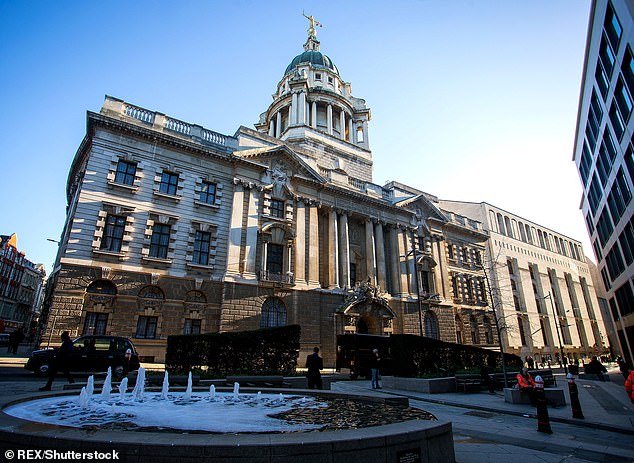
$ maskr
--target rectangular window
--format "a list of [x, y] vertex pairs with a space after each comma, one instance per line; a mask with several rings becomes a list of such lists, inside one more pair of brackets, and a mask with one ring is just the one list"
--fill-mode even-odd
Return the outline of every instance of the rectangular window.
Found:
[[604, 24], [604, 29], [608, 40], [613, 50], [618, 50], [619, 43], [622, 33], [622, 27], [614, 11], [612, 4], [608, 2]]
[[624, 83], [623, 78], [619, 76], [614, 96], [619, 110], [624, 120], [625, 124], [627, 124], [632, 110], [633, 104], [632, 99]]
[[627, 87], [631, 96], [634, 94], [634, 61], [632, 52], [628, 43], [625, 51], [622, 65], [621, 70]]
[[152, 339], [156, 338], [156, 334], [157, 322], [158, 317], [150, 316], [139, 316], [137, 325], [136, 334], [136, 338], [147, 339]]
[[619, 237], [619, 243], [620, 243], [624, 258], [627, 266], [631, 265], [634, 260], [634, 227], [631, 221], [627, 223]]
[[590, 208], [593, 215], [595, 215], [600, 201], [603, 193], [600, 185], [600, 181], [596, 173], [594, 175], [588, 191], [588, 199]]
[[126, 185], [133, 185], [135, 177], [137, 165], [134, 163], [122, 160], [119, 160], [117, 166], [115, 177], [115, 183]]
[[270, 215], [276, 217], [281, 218], [285, 218], [285, 205], [284, 201], [283, 201], [272, 199], [270, 205]]
[[108, 314], [106, 313], [87, 312], [82, 335], [105, 335], [108, 318]]
[[125, 224], [125, 217], [108, 214], [106, 220], [100, 248], [102, 250], [113, 252], [121, 252], [122, 240], [124, 234]]
[[267, 248], [267, 272], [274, 274], [281, 274], [283, 270], [283, 253], [284, 249], [283, 245], [271, 243], [268, 243]]
[[209, 265], [209, 254], [211, 238], [211, 233], [207, 232], [200, 231], [196, 231], [194, 244], [193, 263], [199, 265]]
[[608, 90], [609, 86], [609, 81], [608, 77], [600, 63], [598, 63], [595, 72], [595, 79], [599, 88], [600, 92], [604, 99], [607, 97]]
[[154, 223], [152, 230], [152, 234], [150, 246], [149, 257], [166, 259], [168, 254], [171, 225], [163, 224], [158, 224]]
[[604, 207], [599, 218], [597, 222], [597, 234], [602, 246], [605, 246], [611, 235], [613, 231], [613, 224], [609, 214], [608, 209]]
[[186, 335], [196, 335], [201, 333], [201, 320], [199, 319], [185, 319], [184, 329], [183, 334]]
[[599, 136], [599, 129], [601, 124], [603, 113], [599, 99], [593, 90], [590, 102], [590, 106], [588, 116], [588, 125], [586, 130], [586, 134], [590, 135], [591, 146], [591, 150], [594, 150], [597, 141]]
[[634, 149], [631, 143], [629, 143], [627, 149], [625, 153], [625, 162], [629, 175], [630, 180], [634, 185]]
[[600, 46], [599, 51], [599, 59], [602, 66], [609, 80], [611, 77], [615, 62], [615, 57], [614, 53], [609, 45], [605, 35], [603, 35]]
[[593, 247], [597, 260], [602, 260], [603, 256], [602, 251], [602, 247], [599, 242], [598, 240], [594, 240], [593, 243]]
[[619, 109], [616, 103], [617, 102], [613, 102], [610, 108], [609, 115], [611, 124], [617, 138], [620, 141], [625, 131], [625, 126], [626, 126], [624, 118]]
[[617, 244], [615, 244], [606, 255], [606, 264], [611, 280], [614, 281], [625, 269], [623, 257], [619, 248]]
[[167, 172], [162, 172], [161, 182], [159, 188], [159, 192], [169, 195], [176, 195], [177, 191], [179, 175], [178, 174]]
[[615, 296], [618, 304], [620, 315], [624, 316], [634, 312], [634, 295], [631, 287], [630, 282], [627, 282], [615, 291]]
[[595, 230], [592, 218], [589, 213], [585, 217], [585, 219], [587, 226], [590, 237], [593, 234]]
[[216, 199], [216, 193], [217, 187], [216, 183], [208, 182], [203, 180], [202, 186], [199, 197], [199, 201], [206, 204], [214, 204]]

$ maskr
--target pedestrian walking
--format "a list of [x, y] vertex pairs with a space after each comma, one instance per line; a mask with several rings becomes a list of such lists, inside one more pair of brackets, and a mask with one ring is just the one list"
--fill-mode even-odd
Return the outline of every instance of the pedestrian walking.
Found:
[[8, 353], [12, 353], [15, 355], [17, 355], [19, 344], [24, 340], [25, 336], [21, 327], [16, 330], [10, 333], [9, 338], [9, 346]]
[[50, 391], [53, 382], [58, 371], [61, 369], [70, 384], [74, 383], [74, 380], [69, 371], [69, 359], [73, 350], [73, 344], [70, 338], [68, 331], [64, 331], [61, 335], [62, 344], [56, 353], [49, 370], [49, 376], [46, 385], [38, 389], [41, 391]]
[[371, 383], [372, 389], [381, 389], [379, 382], [379, 378], [380, 364], [381, 358], [380, 358], [378, 349], [374, 348], [370, 359], [371, 377]]
[[319, 348], [314, 346], [313, 353], [307, 356], [306, 365], [307, 371], [308, 389], [315, 389], [315, 387], [320, 390], [323, 388], [322, 378], [321, 375], [321, 371], [323, 368], [323, 359], [319, 355]]
[[535, 379], [535, 389], [534, 393], [537, 413], [538, 428], [538, 432], [552, 434], [552, 430], [550, 424], [547, 403], [544, 390], [544, 383], [542, 377], [538, 375]]
[[584, 419], [584, 417], [579, 399], [579, 394], [577, 385], [575, 382], [574, 377], [570, 372], [567, 376], [571, 405], [572, 413], [573, 418]]

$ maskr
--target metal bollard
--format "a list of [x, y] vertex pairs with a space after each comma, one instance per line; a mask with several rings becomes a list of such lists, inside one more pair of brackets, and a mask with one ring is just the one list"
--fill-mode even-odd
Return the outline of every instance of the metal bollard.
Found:
[[573, 418], [584, 419], [584, 416], [580, 405], [578, 388], [573, 376], [570, 372], [567, 376], [570, 397], [572, 413]]
[[550, 424], [547, 403], [545, 396], [543, 379], [538, 375], [535, 379], [535, 390], [534, 390], [537, 413], [538, 428], [538, 432], [541, 432], [551, 434], [552, 430]]

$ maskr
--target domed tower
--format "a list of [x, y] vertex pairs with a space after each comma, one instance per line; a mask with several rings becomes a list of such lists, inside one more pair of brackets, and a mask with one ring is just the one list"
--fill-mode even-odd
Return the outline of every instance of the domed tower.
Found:
[[365, 100], [353, 97], [350, 83], [345, 82], [340, 76], [339, 71], [331, 59], [320, 51], [320, 44], [316, 36], [315, 25], [319, 25], [312, 16], [307, 16], [310, 22], [307, 41], [304, 45], [304, 51], [292, 59], [278, 85], [271, 104], [265, 113], [260, 114], [260, 122], [254, 126], [261, 132], [307, 149], [299, 153], [307, 157], [308, 162], [326, 170], [343, 170], [350, 176], [366, 181], [372, 181], [372, 159], [369, 147], [368, 124], [371, 117], [370, 110], [365, 104]]

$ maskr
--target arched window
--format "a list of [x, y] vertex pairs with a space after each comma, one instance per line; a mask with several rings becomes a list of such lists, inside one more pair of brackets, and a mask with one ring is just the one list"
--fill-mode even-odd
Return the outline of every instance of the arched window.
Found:
[[263, 303], [260, 324], [260, 328], [264, 328], [284, 326], [286, 325], [286, 308], [282, 300], [275, 298], [269, 298]]
[[474, 345], [480, 344], [479, 334], [478, 323], [476, 318], [473, 314], [470, 317], [470, 322], [471, 340]]
[[439, 339], [438, 326], [438, 322], [436, 314], [430, 311], [425, 313], [424, 322], [425, 336], [431, 338], [435, 339]]
[[86, 290], [87, 293], [96, 294], [116, 295], [117, 291], [116, 287], [111, 281], [107, 280], [96, 280], [89, 285]]
[[139, 293], [139, 298], [150, 299], [164, 300], [164, 294], [162, 290], [157, 286], [152, 285], [148, 285], [141, 289]]
[[204, 303], [203, 304], [207, 302], [206, 296], [201, 291], [193, 290], [187, 293], [185, 297], [185, 302], [202, 303]]

